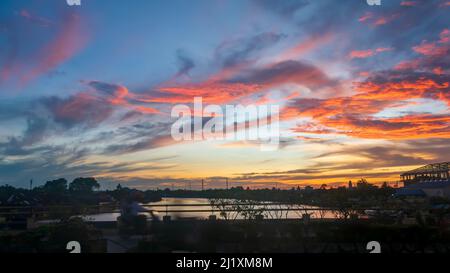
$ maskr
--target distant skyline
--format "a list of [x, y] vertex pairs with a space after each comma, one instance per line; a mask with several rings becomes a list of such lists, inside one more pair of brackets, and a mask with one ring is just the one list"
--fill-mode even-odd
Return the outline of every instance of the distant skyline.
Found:
[[[430, 163], [450, 160], [450, 18], [450, 0], [382, 1], [382, 6], [369, 6], [366, 1], [248, 0], [146, 1], [84, 0], [81, 6], [68, 6], [65, 0], [7, 0], [0, 3], [0, 183], [27, 188], [31, 178], [36, 186], [57, 178], [96, 177], [103, 187], [110, 188], [120, 183], [124, 186], [143, 188], [184, 188], [190, 181], [199, 189], [203, 178], [207, 187], [223, 187], [226, 176], [230, 179], [230, 186], [273, 187], [278, 183], [292, 186], [348, 183], [365, 177], [370, 182], [397, 181], [402, 172]], [[170, 135], [170, 110], [175, 104], [191, 104], [195, 97], [202, 97], [205, 104], [275, 104], [280, 106], [280, 148], [275, 151], [261, 151], [257, 141], [213, 141], [175, 142]]]

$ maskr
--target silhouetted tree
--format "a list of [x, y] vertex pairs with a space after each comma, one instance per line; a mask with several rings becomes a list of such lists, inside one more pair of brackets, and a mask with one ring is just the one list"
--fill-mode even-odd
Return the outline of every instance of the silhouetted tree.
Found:
[[4, 203], [11, 195], [17, 193], [18, 191], [17, 189], [9, 185], [2, 185], [4, 186], [0, 186], [0, 204]]
[[60, 179], [49, 181], [47, 181], [45, 185], [42, 188], [43, 191], [50, 193], [64, 193], [67, 189], [67, 180], [63, 178], [60, 178]]
[[91, 177], [89, 178], [76, 178], [69, 186], [69, 190], [73, 192], [81, 192], [86, 193], [91, 192], [95, 189], [98, 189], [100, 186], [96, 179]]
[[362, 190], [368, 190], [374, 189], [378, 188], [374, 185], [369, 183], [366, 179], [363, 178], [361, 179], [357, 182], [357, 189]]

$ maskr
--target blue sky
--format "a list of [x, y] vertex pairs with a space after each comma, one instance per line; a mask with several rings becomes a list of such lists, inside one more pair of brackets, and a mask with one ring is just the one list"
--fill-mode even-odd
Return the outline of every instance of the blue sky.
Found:
[[[211, 187], [220, 186], [226, 176], [238, 185], [265, 187], [279, 183], [286, 186], [329, 183], [336, 184], [363, 177], [376, 182], [396, 180], [402, 171], [431, 162], [448, 160], [442, 150], [449, 150], [449, 51], [450, 37], [448, 13], [450, 2], [444, 0], [424, 1], [382, 1], [382, 6], [370, 6], [364, 1], [249, 0], [191, 1], [118, 1], [84, 0], [79, 7], [69, 6], [62, 0], [18, 0], [1, 2], [0, 18], [0, 183], [26, 186], [31, 178], [38, 184], [60, 177], [96, 176], [106, 188], [122, 183], [144, 188], [164, 187], [175, 183], [181, 187], [188, 181], [208, 180]], [[272, 103], [281, 106], [281, 149], [262, 153], [253, 142], [216, 142], [176, 143], [169, 135], [172, 119], [167, 117], [173, 105], [192, 102], [195, 96], [202, 96], [205, 102], [219, 105], [245, 103]]]

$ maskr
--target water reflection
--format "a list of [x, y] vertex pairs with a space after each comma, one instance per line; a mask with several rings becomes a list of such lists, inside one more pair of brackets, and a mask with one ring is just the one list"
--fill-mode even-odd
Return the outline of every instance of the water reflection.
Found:
[[[205, 198], [163, 198], [161, 201], [144, 204], [146, 208], [151, 209], [156, 217], [162, 221], [163, 216], [168, 215], [175, 219], [195, 218], [196, 219], [206, 219], [211, 215], [215, 215], [219, 219], [221, 218], [219, 210], [211, 205], [205, 206], [198, 206], [204, 204], [210, 204], [209, 200]], [[308, 213], [310, 214], [311, 218], [322, 218], [326, 219], [331, 218], [336, 218], [333, 212], [329, 211], [311, 210], [307, 211], [303, 209], [313, 209], [318, 207], [299, 205], [295, 205], [291, 206], [297, 210], [293, 211], [286, 211], [287, 205], [273, 205], [270, 203], [265, 203], [265, 205], [259, 207], [278, 209], [282, 209], [279, 211], [263, 211], [264, 218], [273, 219], [301, 219], [303, 214]], [[84, 219], [97, 222], [110, 221], [116, 221], [117, 217], [120, 216], [120, 213], [103, 213], [100, 214], [85, 216]], [[238, 214], [235, 212], [229, 212], [229, 219], [243, 219], [243, 216]], [[150, 220], [151, 218], [149, 213], [143, 213]], [[163, 206], [166, 205], [175, 205], [183, 205], [181, 206]]]

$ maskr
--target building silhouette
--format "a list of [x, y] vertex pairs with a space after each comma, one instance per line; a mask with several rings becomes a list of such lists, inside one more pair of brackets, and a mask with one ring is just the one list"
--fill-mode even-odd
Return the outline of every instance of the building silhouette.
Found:
[[401, 179], [405, 186], [418, 183], [438, 182], [442, 181], [446, 181], [450, 180], [450, 174], [449, 172], [450, 162], [445, 162], [441, 163], [430, 164], [407, 172], [400, 175]]
[[397, 196], [411, 196], [434, 197], [443, 197], [450, 198], [450, 177], [449, 172], [450, 162], [444, 162], [440, 163], [430, 164], [404, 173], [400, 175], [402, 181], [404, 185], [404, 187], [397, 190], [395, 194]]

